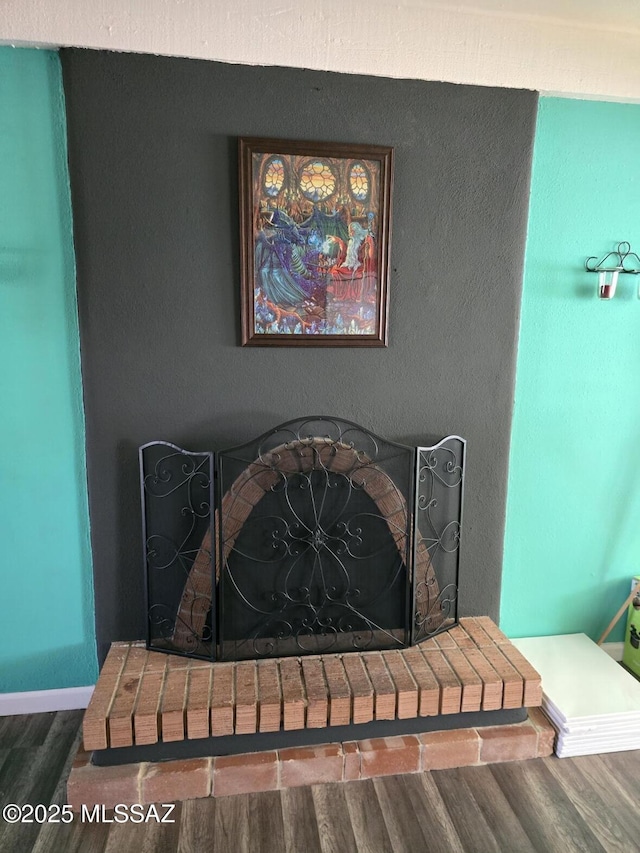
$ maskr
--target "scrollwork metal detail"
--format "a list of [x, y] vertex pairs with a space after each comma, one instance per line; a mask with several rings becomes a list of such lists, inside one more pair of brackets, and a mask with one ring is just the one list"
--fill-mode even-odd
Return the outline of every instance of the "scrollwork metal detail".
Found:
[[458, 570], [462, 515], [465, 441], [457, 436], [449, 436], [434, 446], [417, 449], [415, 536], [417, 544], [414, 571], [414, 608], [413, 641], [417, 642], [448, 628], [457, 622]]
[[430, 447], [413, 448], [385, 440], [354, 423], [331, 417], [315, 416], [288, 422], [244, 445], [216, 454], [217, 506], [213, 514], [214, 454], [189, 452], [167, 442], [153, 442], [140, 449], [141, 492], [143, 503], [145, 569], [147, 578], [149, 645], [191, 656], [229, 659], [397, 648], [428, 638], [456, 623], [463, 492], [465, 441], [453, 435]]
[[[247, 447], [221, 455], [221, 487], [231, 519], [242, 516], [234, 504], [247, 511], [246, 498], [259, 483], [264, 492], [251, 508], [238, 533], [223, 539], [221, 646], [223, 656], [255, 656], [395, 647], [405, 645], [406, 568], [410, 535], [407, 496], [410, 492], [412, 449], [386, 442], [354, 424], [331, 418], [311, 418], [283, 425]], [[244, 478], [234, 463], [238, 456], [247, 461]], [[254, 580], [258, 565], [263, 573], [260, 584]], [[236, 630], [239, 622], [245, 625], [244, 635]], [[220, 526], [225, 529], [224, 513]]]
[[[212, 657], [215, 651], [211, 623], [211, 583], [202, 584], [202, 575], [211, 575], [212, 551], [202, 545], [211, 521], [213, 470], [213, 453], [189, 453], [167, 442], [152, 442], [140, 448], [140, 473], [143, 516], [149, 647], [178, 652], [200, 657]], [[197, 613], [204, 614], [204, 618], [195, 619]]]

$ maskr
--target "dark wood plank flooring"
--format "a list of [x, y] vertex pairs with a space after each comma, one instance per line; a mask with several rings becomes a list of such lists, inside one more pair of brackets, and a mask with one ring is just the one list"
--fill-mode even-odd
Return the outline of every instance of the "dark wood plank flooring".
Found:
[[[640, 809], [639, 805], [640, 751], [566, 759], [551, 758], [435, 772], [216, 799], [185, 802], [176, 806], [174, 824], [86, 823], [76, 816], [72, 824], [8, 824], [0, 817], [0, 853], [242, 853], [463, 853], [613, 853], [640, 850]], [[0, 718], [0, 804], [64, 804], [65, 782], [79, 734], [82, 711]]]

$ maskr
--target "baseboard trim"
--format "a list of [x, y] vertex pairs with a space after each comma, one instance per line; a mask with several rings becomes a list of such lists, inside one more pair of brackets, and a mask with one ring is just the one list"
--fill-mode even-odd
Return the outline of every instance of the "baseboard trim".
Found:
[[0, 717], [5, 716], [67, 710], [83, 709], [87, 707], [94, 690], [94, 685], [90, 686], [0, 694]]
[[624, 647], [624, 642], [615, 642], [603, 643], [601, 647], [610, 657], [617, 661], [621, 661], [623, 657]]

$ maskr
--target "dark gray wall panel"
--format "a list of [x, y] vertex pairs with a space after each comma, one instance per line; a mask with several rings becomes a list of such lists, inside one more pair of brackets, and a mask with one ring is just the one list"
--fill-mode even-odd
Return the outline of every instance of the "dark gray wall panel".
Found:
[[[536, 108], [536, 93], [275, 68], [247, 67], [169, 58], [64, 49], [62, 57], [66, 90], [84, 380], [98, 640], [102, 654], [110, 640], [142, 637], [144, 626], [136, 448], [141, 443], [161, 437], [198, 451], [242, 442], [288, 418], [325, 412], [356, 421], [386, 437], [414, 443], [455, 431], [469, 440], [460, 604], [462, 614], [498, 616], [508, 453], [532, 143]], [[393, 145], [396, 153], [391, 269], [390, 344], [388, 349], [239, 348], [239, 261], [236, 145], [239, 134]]]

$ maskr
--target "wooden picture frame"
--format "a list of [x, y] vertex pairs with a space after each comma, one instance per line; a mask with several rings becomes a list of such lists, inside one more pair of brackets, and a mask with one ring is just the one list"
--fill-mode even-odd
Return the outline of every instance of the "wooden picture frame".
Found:
[[389, 256], [390, 252], [393, 149], [388, 147], [241, 137], [239, 143], [242, 346], [387, 346]]

